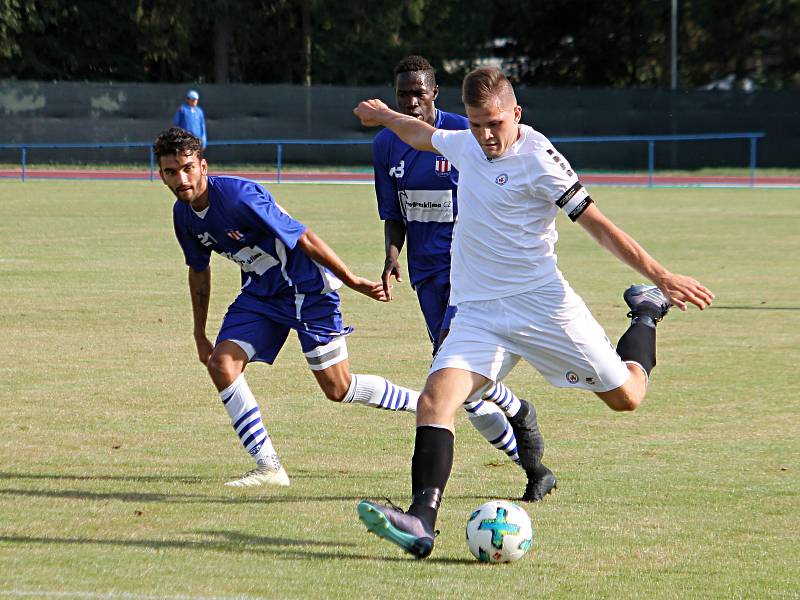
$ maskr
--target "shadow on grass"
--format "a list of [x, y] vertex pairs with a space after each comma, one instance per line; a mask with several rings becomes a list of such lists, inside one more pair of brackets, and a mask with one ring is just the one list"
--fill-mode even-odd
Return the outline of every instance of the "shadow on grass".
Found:
[[321, 502], [330, 501], [348, 501], [357, 502], [363, 498], [359, 496], [275, 496], [263, 494], [263, 488], [255, 488], [259, 496], [247, 496], [231, 497], [195, 494], [140, 492], [101, 492], [85, 490], [46, 490], [5, 488], [0, 490], [0, 496], [14, 496], [69, 499], [98, 501], [99, 500], [117, 500], [138, 503], [210, 503], [233, 504], [256, 504], [309, 502], [317, 501]]
[[[350, 496], [334, 495], [296, 495], [292, 492], [282, 495], [266, 495], [263, 488], [232, 491], [237, 496], [221, 496], [193, 494], [143, 492], [104, 492], [72, 489], [46, 490], [5, 488], [0, 490], [0, 496], [13, 496], [98, 501], [116, 500], [133, 503], [204, 504], [202, 503], [235, 505], [254, 504], [274, 504], [283, 503], [288, 504], [314, 502], [351, 502], [356, 503], [365, 498], [376, 498], [382, 502], [385, 498], [379, 494]], [[452, 500], [468, 500], [478, 502], [484, 502], [497, 497], [467, 494], [468, 495], [451, 495], [447, 497]], [[258, 494], [249, 496], [240, 495], [245, 493]]]
[[133, 482], [142, 481], [172, 483], [183, 483], [192, 484], [205, 482], [202, 478], [194, 476], [165, 476], [143, 475], [116, 476], [106, 475], [75, 475], [44, 473], [38, 474], [6, 472], [0, 472], [0, 479], [31, 479], [89, 481], [110, 481]]
[[[44, 473], [8, 472], [0, 471], [0, 479], [43, 480], [99, 481], [142, 482], [167, 483], [182, 483], [191, 484], [214, 483], [208, 479], [197, 476], [141, 475], [117, 476], [113, 475], [77, 475], [58, 473]], [[320, 472], [305, 472], [301, 470], [292, 473], [292, 479], [314, 479], [337, 478], [349, 475], [357, 476], [361, 479], [372, 479], [380, 481], [385, 479], [385, 475], [381, 474], [372, 475], [343, 470]]]
[[[343, 546], [350, 548], [363, 545], [352, 541], [347, 543], [312, 540], [252, 536], [230, 531], [200, 531], [199, 533], [218, 539], [200, 540], [176, 540], [150, 539], [130, 540], [60, 537], [0, 536], [0, 543], [31, 545], [35, 544], [50, 545], [96, 545], [118, 547], [137, 548], [194, 550], [245, 553], [264, 553], [283, 558], [330, 560], [376, 560], [396, 562], [414, 562], [410, 557], [398, 556], [389, 557], [368, 555], [361, 553], [337, 550]], [[425, 563], [452, 564], [475, 564], [474, 559], [428, 558]]]
[[747, 305], [743, 306], [720, 305], [714, 304], [710, 307], [714, 310], [746, 310], [769, 311], [800, 311], [800, 307], [777, 307], [764, 305], [752, 306]]

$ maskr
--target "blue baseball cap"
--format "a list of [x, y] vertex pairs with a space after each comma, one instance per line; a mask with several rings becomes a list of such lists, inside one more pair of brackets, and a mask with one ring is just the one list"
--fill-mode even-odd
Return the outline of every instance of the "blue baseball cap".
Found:
[[197, 91], [193, 90], [189, 90], [186, 96], [188, 99], [199, 100], [199, 95]]

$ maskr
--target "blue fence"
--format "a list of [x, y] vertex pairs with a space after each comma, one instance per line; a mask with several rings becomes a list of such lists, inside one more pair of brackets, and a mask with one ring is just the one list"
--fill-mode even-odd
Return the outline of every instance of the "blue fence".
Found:
[[[749, 139], [749, 159], [750, 185], [755, 186], [758, 151], [758, 141], [767, 135], [763, 132], [746, 132], [738, 133], [655, 135], [614, 136], [555, 136], [550, 138], [552, 142], [560, 144], [569, 143], [646, 143], [647, 155], [648, 187], [652, 187], [655, 170], [655, 151], [657, 142], [677, 142]], [[66, 143], [52, 144], [32, 143], [0, 144], [0, 150], [10, 150], [17, 149], [21, 151], [21, 180], [25, 182], [27, 175], [27, 154], [29, 149], [80, 149], [129, 148], [148, 148], [151, 181], [156, 179], [156, 166], [151, 142], [111, 142], [109, 143]], [[222, 140], [209, 142], [208, 146], [229, 146], [268, 145], [275, 146], [277, 151], [277, 182], [281, 183], [283, 164], [283, 146], [300, 145], [357, 145], [372, 144], [371, 140], [341, 140], [305, 139], [258, 139], [256, 140]]]

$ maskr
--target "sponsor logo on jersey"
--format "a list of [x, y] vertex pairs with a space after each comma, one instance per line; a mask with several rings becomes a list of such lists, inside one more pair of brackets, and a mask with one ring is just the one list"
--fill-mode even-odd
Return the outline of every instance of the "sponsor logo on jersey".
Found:
[[241, 241], [244, 237], [244, 236], [240, 231], [236, 230], [226, 230], [226, 234], [232, 239], [236, 241]]
[[587, 384], [591, 385], [595, 385], [596, 383], [596, 379], [593, 377], [586, 377], [585, 380]]
[[502, 186], [508, 181], [508, 175], [504, 173], [499, 175], [498, 175], [495, 180], [495, 184]]
[[444, 156], [435, 156], [435, 172], [437, 176], [442, 177], [446, 177], [450, 174], [451, 168], [448, 158], [447, 160]]
[[389, 177], [394, 177], [399, 179], [404, 176], [405, 161], [401, 160], [397, 166], [390, 168], [389, 173]]
[[568, 371], [566, 374], [566, 380], [571, 384], [575, 384], [579, 382], [579, 376], [573, 371]]
[[454, 221], [452, 189], [445, 190], [403, 190], [399, 192], [401, 210], [407, 222], [430, 222], [449, 223]]
[[281, 264], [277, 259], [266, 252], [256, 245], [251, 247], [244, 247], [234, 254], [227, 252], [220, 252], [222, 256], [236, 263], [240, 266], [241, 270], [247, 273], [255, 273], [260, 276], [272, 267]]

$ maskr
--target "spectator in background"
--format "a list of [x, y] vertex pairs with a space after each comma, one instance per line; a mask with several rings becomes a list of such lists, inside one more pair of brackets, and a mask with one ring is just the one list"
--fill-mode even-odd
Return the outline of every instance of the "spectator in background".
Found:
[[199, 95], [197, 91], [192, 89], [187, 92], [185, 103], [180, 105], [174, 116], [173, 124], [188, 131], [200, 139], [203, 150], [207, 148], [207, 139], [204, 112], [199, 106]]

